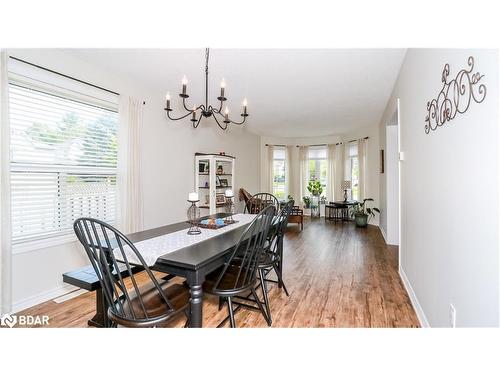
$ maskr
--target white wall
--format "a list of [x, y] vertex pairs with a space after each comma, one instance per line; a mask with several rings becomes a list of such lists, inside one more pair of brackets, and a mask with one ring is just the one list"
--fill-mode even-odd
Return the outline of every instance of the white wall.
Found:
[[386, 226], [382, 229], [385, 231], [385, 238], [387, 243], [393, 245], [399, 245], [399, 162], [398, 139], [398, 126], [396, 125], [386, 126], [385, 172], [384, 176], [386, 184], [386, 208], [383, 212]]
[[[260, 137], [250, 133], [245, 129], [232, 129], [226, 133], [219, 130], [209, 119], [201, 123], [198, 129], [194, 130], [187, 122], [172, 122], [164, 117], [164, 92], [156, 92], [141, 86], [140, 82], [134, 82], [125, 77], [120, 77], [76, 58], [62, 51], [50, 50], [9, 50], [11, 55], [98, 85], [123, 94], [144, 98], [146, 105], [144, 110], [143, 149], [141, 158], [144, 200], [144, 223], [146, 229], [186, 219], [187, 201], [187, 193], [194, 190], [194, 152], [216, 152], [223, 151], [236, 157], [236, 191], [241, 185], [252, 191], [257, 191], [260, 185], [259, 158]], [[13, 302], [15, 311], [54, 297], [66, 291], [61, 274], [88, 263], [83, 250], [78, 244], [72, 243], [14, 255], [12, 267], [13, 281]]]
[[[379, 205], [379, 134], [378, 127], [374, 125], [373, 127], [363, 128], [349, 133], [319, 137], [304, 137], [300, 138], [282, 137], [261, 137], [261, 164], [260, 168], [261, 172], [261, 183], [260, 190], [267, 191], [266, 181], [267, 165], [267, 151], [266, 144], [297, 145], [332, 144], [340, 142], [346, 142], [368, 136], [367, 162], [365, 188], [366, 197], [372, 197], [375, 201], [373, 206]], [[294, 198], [297, 203], [301, 203], [300, 190], [299, 165], [299, 152], [297, 147], [294, 147], [291, 157], [291, 163], [293, 167], [290, 188], [290, 193]], [[378, 214], [374, 219], [370, 219], [370, 224], [378, 225], [379, 219]], [[379, 120], [374, 118], [374, 123]]]
[[[401, 163], [401, 248], [400, 271], [423, 323], [435, 327], [449, 327], [449, 305], [453, 304], [456, 309], [456, 325], [460, 327], [483, 326], [499, 326], [498, 190], [497, 172], [498, 168], [498, 51], [489, 50], [413, 49], [408, 51], [390, 100], [380, 124], [381, 139], [385, 139], [385, 127], [395, 109], [396, 99], [400, 98], [400, 131], [401, 149], [406, 158]], [[423, 132], [427, 101], [437, 96], [442, 86], [441, 77], [444, 64], [449, 62], [451, 70], [450, 79], [454, 78], [459, 70], [467, 67], [467, 58], [472, 55], [475, 59], [475, 70], [485, 75], [483, 80], [487, 87], [487, 96], [483, 103], [472, 103], [468, 111], [429, 134]]]

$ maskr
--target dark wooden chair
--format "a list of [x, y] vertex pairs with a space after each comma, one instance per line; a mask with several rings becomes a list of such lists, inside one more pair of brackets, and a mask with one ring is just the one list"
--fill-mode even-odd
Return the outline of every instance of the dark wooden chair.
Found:
[[258, 193], [253, 195], [251, 199], [246, 202], [245, 206], [244, 213], [257, 214], [265, 208], [269, 206], [274, 206], [277, 213], [279, 210], [280, 204], [277, 198], [273, 194], [267, 193]]
[[[119, 231], [106, 223], [92, 218], [79, 218], [74, 223], [74, 230], [78, 239], [83, 246], [101, 284], [103, 294], [109, 307], [107, 313], [114, 326], [121, 325], [127, 327], [152, 327], [161, 326], [180, 313], [184, 313], [189, 319], [189, 290], [184, 284], [170, 284], [164, 281], [158, 281], [138, 251], [130, 240]], [[145, 277], [148, 282], [139, 286], [139, 285], [128, 257], [132, 257], [135, 263], [143, 268]], [[125, 264], [125, 275], [123, 270]]]
[[[284, 236], [288, 223], [288, 219], [292, 210], [294, 203], [293, 201], [289, 201], [284, 206], [278, 215], [275, 219], [275, 225], [268, 240], [267, 246], [262, 253], [259, 261], [258, 270], [260, 285], [263, 294], [264, 302], [263, 304], [266, 309], [268, 320], [272, 323], [267, 283], [270, 282], [277, 283], [281, 289], [282, 287], [288, 297], [289, 293], [284, 283], [282, 274], [283, 248]], [[267, 278], [268, 274], [274, 270], [278, 281]]]
[[255, 288], [257, 284], [257, 273], [260, 257], [266, 245], [269, 232], [274, 220], [276, 210], [274, 206], [268, 206], [257, 215], [244, 232], [224, 266], [208, 275], [202, 289], [207, 293], [218, 296], [223, 301], [227, 302], [229, 316], [219, 324], [220, 328], [229, 318], [232, 329], [236, 326], [234, 315], [236, 311], [233, 307], [233, 298], [241, 294], [245, 294], [250, 293], [255, 298], [259, 309], [269, 325], [271, 324], [267, 317], [267, 314], [257, 295]]

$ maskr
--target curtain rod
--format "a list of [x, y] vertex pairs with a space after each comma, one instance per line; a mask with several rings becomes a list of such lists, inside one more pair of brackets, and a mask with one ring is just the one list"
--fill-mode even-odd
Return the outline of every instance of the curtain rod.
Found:
[[[271, 144], [265, 144], [266, 147], [270, 146], [281, 147], [286, 147], [289, 145]], [[313, 145], [304, 145], [302, 146], [315, 147], [322, 146], [326, 146], [329, 144], [315, 144]], [[347, 142], [345, 143], [350, 143], [358, 141], [355, 139]], [[339, 145], [344, 143], [342, 142], [338, 142], [340, 143], [335, 143], [335, 145]], [[369, 139], [368, 135], [367, 137], [361, 138], [364, 139]], [[301, 147], [301, 145], [296, 145], [296, 147]]]
[[96, 85], [67, 75], [44, 67], [24, 60], [17, 58], [13, 56], [8, 57], [12, 59], [32, 66], [49, 72], [84, 84], [107, 92], [118, 96], [121, 95], [118, 93], [113, 91]]

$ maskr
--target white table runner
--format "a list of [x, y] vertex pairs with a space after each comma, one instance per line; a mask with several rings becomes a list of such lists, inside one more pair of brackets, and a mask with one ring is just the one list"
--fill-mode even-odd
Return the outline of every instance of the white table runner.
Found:
[[[238, 228], [247, 224], [253, 220], [256, 215], [252, 214], [237, 214], [232, 217], [238, 222], [218, 229], [207, 229], [201, 228], [201, 234], [195, 235], [187, 235], [188, 228], [139, 242], [134, 244], [137, 249], [144, 259], [148, 266], [154, 265], [157, 259], [161, 256], [181, 249], [201, 242]], [[124, 246], [125, 253], [130, 263], [140, 264], [138, 258], [129, 246]], [[119, 248], [114, 250], [115, 256], [119, 261], [123, 259]]]

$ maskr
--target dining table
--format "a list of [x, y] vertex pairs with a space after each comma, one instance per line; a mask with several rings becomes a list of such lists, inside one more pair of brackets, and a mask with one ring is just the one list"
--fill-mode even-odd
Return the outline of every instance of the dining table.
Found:
[[[127, 236], [148, 264], [152, 270], [185, 278], [190, 289], [190, 327], [202, 327], [203, 317], [203, 291], [202, 286], [205, 280], [206, 275], [222, 266], [231, 254], [245, 230], [256, 215], [252, 214], [234, 214], [233, 219], [237, 222], [218, 229], [201, 229], [202, 233], [198, 235], [188, 235], [187, 232], [190, 226], [189, 222], [180, 222], [134, 233]], [[222, 213], [201, 218], [224, 218], [228, 214]]]

